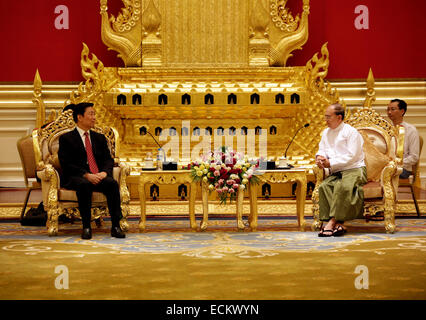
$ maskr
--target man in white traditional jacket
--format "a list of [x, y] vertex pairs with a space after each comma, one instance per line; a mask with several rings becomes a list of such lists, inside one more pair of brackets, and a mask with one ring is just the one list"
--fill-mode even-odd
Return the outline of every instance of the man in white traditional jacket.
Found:
[[328, 127], [323, 131], [321, 140], [319, 144], [319, 149], [316, 155], [316, 163], [318, 167], [324, 169], [327, 176], [319, 187], [319, 218], [325, 224], [318, 235], [319, 237], [339, 236], [343, 235], [347, 230], [343, 225], [344, 221], [361, 218], [363, 213], [364, 195], [362, 186], [367, 182], [367, 174], [364, 159], [363, 145], [364, 141], [359, 132], [351, 126], [343, 122], [345, 113], [344, 108], [339, 104], [334, 104], [327, 107], [325, 114], [325, 120]]
[[407, 104], [404, 100], [396, 99], [392, 99], [387, 108], [387, 112], [388, 116], [391, 120], [394, 126], [399, 125], [403, 126], [405, 129], [404, 142], [403, 165], [403, 171], [399, 177], [403, 179], [406, 179], [413, 174], [412, 170], [414, 165], [418, 162], [419, 156], [419, 136], [416, 127], [404, 121], [404, 116], [407, 110]]

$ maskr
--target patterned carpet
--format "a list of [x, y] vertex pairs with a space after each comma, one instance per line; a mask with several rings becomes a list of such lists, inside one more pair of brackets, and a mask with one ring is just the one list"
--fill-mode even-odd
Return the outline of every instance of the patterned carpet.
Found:
[[[137, 219], [130, 219], [131, 228], [125, 239], [111, 238], [109, 234], [110, 222], [105, 220], [102, 227], [94, 230], [94, 238], [88, 242], [80, 239], [81, 223], [61, 225], [58, 237], [47, 237], [45, 227], [23, 227], [17, 222], [0, 222], [0, 299], [132, 299], [155, 300], [266, 299], [270, 300], [309, 299], [426, 299], [426, 219], [397, 219], [398, 232], [386, 235], [382, 222], [368, 222], [358, 220], [348, 223], [349, 232], [341, 238], [319, 238], [314, 231], [298, 232], [295, 217], [279, 218], [261, 218], [257, 232], [237, 232], [234, 219], [212, 219], [207, 232], [191, 232], [188, 219], [148, 219], [146, 233], [138, 233]], [[65, 265], [69, 278], [68, 289], [57, 289], [56, 282], [61, 274], [56, 268]], [[368, 288], [357, 288], [357, 277], [361, 275], [358, 267], [369, 273], [362, 283], [368, 283]]]

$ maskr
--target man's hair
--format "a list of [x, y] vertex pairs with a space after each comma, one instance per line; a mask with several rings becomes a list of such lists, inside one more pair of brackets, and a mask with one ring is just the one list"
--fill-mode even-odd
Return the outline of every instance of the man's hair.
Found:
[[402, 108], [404, 110], [404, 114], [403, 114], [404, 116], [407, 110], [407, 104], [404, 100], [398, 99], [394, 99], [390, 101], [392, 102], [390, 103], [397, 102], [398, 106], [398, 107], [401, 111]]
[[337, 103], [335, 104], [330, 105], [333, 106], [334, 110], [334, 113], [337, 115], [341, 115], [342, 117], [342, 121], [344, 120], [345, 114], [345, 110], [341, 104]]
[[75, 104], [69, 104], [63, 108], [62, 112], [64, 112], [70, 110], [74, 110]]
[[93, 103], [83, 102], [85, 103], [80, 103], [74, 106], [73, 111], [73, 118], [76, 124], [78, 121], [78, 115], [80, 115], [84, 116], [85, 110], [89, 107], [93, 107], [94, 105]]

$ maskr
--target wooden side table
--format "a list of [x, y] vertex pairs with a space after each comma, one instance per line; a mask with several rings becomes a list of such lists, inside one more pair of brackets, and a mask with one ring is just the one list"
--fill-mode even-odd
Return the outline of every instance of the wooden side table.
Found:
[[252, 231], [256, 231], [258, 224], [257, 191], [260, 184], [267, 183], [278, 183], [297, 182], [296, 195], [298, 225], [301, 231], [305, 231], [305, 225], [304, 212], [306, 195], [307, 185], [307, 170], [303, 169], [291, 169], [289, 170], [272, 170], [258, 171], [259, 185], [254, 184], [250, 184], [249, 189], [250, 207], [249, 224]]
[[189, 210], [190, 226], [193, 230], [197, 230], [195, 215], [195, 207], [196, 191], [197, 183], [193, 182], [189, 171], [184, 170], [180, 171], [141, 171], [138, 188], [140, 200], [140, 205], [141, 215], [139, 225], [139, 230], [144, 231], [146, 227], [146, 205], [145, 186], [148, 184], [161, 184], [165, 185], [172, 184], [188, 184], [189, 186], [188, 194], [189, 200]]
[[[207, 229], [208, 225], [208, 196], [209, 192], [208, 187], [208, 183], [204, 182], [202, 184], [202, 198], [203, 214], [203, 218], [201, 223], [200, 228], [203, 231]], [[243, 206], [244, 195], [244, 191], [237, 190], [236, 205], [236, 209], [237, 227], [240, 231], [244, 229], [244, 224], [242, 220]]]

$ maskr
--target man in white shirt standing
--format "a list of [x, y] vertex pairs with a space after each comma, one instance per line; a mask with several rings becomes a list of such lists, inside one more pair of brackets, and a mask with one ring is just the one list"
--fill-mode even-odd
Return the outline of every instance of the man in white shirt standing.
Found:
[[319, 216], [320, 220], [327, 223], [321, 230], [318, 236], [322, 237], [337, 236], [341, 236], [347, 231], [343, 225], [344, 221], [351, 220], [362, 216], [363, 212], [364, 194], [362, 186], [367, 182], [367, 174], [364, 161], [363, 142], [363, 138], [355, 128], [343, 122], [345, 113], [344, 108], [339, 104], [334, 104], [327, 107], [325, 114], [325, 120], [328, 127], [323, 131], [321, 140], [319, 144], [319, 149], [316, 155], [316, 163], [319, 168], [323, 169], [329, 174], [320, 185], [319, 190]]
[[403, 164], [403, 171], [400, 176], [401, 179], [407, 179], [412, 173], [413, 167], [417, 162], [419, 158], [419, 136], [416, 127], [402, 120], [407, 110], [407, 104], [404, 100], [396, 99], [392, 99], [387, 108], [387, 113], [394, 126], [399, 125], [403, 126], [405, 129], [404, 143]]

